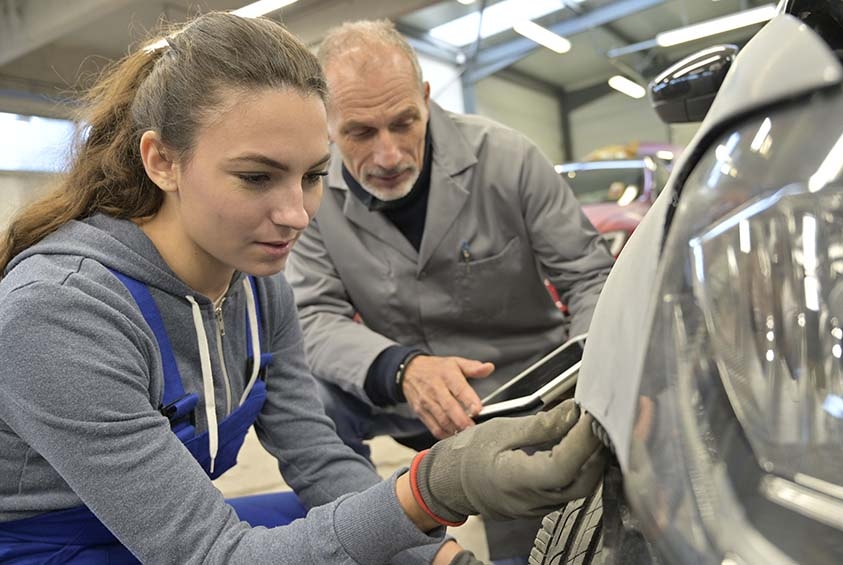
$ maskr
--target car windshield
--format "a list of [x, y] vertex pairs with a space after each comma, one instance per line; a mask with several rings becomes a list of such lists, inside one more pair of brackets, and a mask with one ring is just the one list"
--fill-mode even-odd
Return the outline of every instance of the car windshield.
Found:
[[570, 186], [581, 204], [616, 203], [623, 206], [633, 202], [641, 195], [645, 180], [643, 166], [594, 164], [580, 164], [576, 166], [563, 165], [560, 169], [561, 176]]

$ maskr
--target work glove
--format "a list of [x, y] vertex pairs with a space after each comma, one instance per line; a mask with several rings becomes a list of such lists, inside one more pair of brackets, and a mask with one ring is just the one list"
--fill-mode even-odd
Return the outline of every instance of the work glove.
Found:
[[593, 417], [582, 414], [573, 400], [568, 400], [549, 411], [519, 418], [497, 418], [478, 425], [437, 443], [428, 451], [421, 452], [414, 458], [410, 472], [411, 488], [419, 506], [435, 520], [444, 525], [458, 525], [464, 522], [468, 515], [479, 514], [496, 520], [543, 516], [566, 502], [589, 495], [600, 479], [605, 462], [605, 454], [602, 443], [592, 432]]
[[482, 561], [478, 560], [472, 552], [468, 550], [463, 550], [457, 553], [449, 564], [450, 565], [485, 565]]

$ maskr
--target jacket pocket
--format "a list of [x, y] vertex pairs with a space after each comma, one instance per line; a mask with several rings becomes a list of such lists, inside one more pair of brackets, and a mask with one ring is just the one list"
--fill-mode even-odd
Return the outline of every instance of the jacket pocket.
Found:
[[517, 304], [518, 289], [522, 274], [523, 264], [522, 249], [518, 236], [513, 236], [500, 251], [490, 256], [474, 260], [469, 255], [461, 257], [458, 268], [455, 302], [458, 306], [460, 316], [470, 317], [469, 323], [484, 323], [484, 321], [506, 317]]

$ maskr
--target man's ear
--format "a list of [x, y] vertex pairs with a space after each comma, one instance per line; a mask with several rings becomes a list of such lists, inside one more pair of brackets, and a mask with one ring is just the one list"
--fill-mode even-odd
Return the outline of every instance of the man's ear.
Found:
[[172, 152], [168, 152], [156, 131], [148, 130], [142, 134], [139, 147], [142, 160], [146, 173], [153, 183], [166, 192], [175, 192], [178, 186], [176, 175], [176, 164], [172, 157]]
[[428, 81], [424, 81], [423, 86], [423, 95], [425, 106], [427, 107], [429, 106], [430, 94], [430, 85]]

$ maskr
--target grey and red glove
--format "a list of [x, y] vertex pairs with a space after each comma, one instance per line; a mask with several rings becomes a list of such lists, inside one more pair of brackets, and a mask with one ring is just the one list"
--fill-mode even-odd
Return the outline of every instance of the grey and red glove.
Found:
[[485, 565], [482, 561], [478, 560], [472, 552], [468, 550], [462, 550], [454, 556], [454, 558], [450, 561], [449, 565]]
[[495, 519], [506, 519], [543, 516], [568, 501], [586, 496], [593, 490], [601, 476], [605, 461], [605, 451], [601, 442], [592, 432], [592, 416], [581, 413], [574, 400], [568, 400], [549, 411], [519, 418], [497, 418], [478, 425], [437, 443], [430, 450], [419, 453], [413, 460], [410, 471], [410, 482], [416, 502], [431, 518], [444, 525], [460, 525], [469, 515], [478, 514]]

